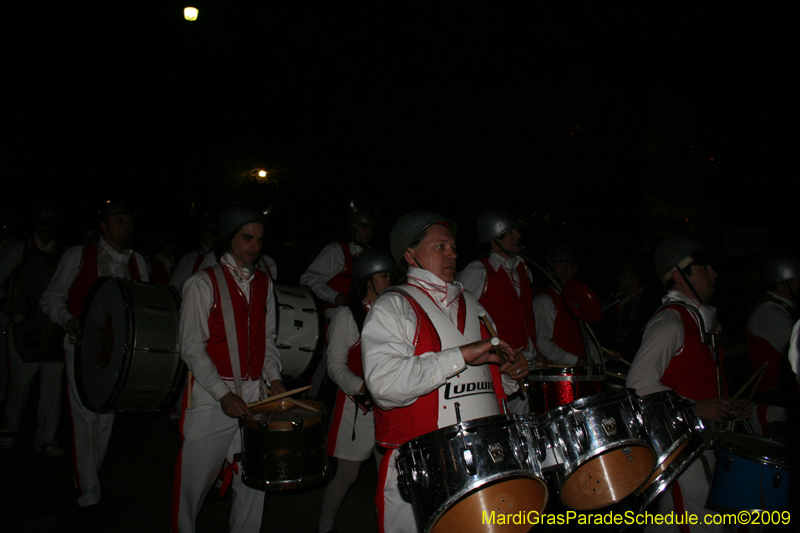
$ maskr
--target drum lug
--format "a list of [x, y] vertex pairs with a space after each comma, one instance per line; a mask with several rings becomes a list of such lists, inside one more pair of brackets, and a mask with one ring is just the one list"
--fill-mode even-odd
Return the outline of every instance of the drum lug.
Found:
[[501, 463], [504, 459], [504, 449], [500, 443], [489, 444], [488, 449], [489, 453], [494, 463]]
[[602, 420], [602, 426], [607, 435], [612, 436], [617, 434], [617, 424], [616, 420], [612, 417], [613, 418], [607, 418]]
[[733, 455], [728, 455], [725, 460], [724, 465], [724, 466], [726, 470], [730, 470], [732, 467], [734, 458]]

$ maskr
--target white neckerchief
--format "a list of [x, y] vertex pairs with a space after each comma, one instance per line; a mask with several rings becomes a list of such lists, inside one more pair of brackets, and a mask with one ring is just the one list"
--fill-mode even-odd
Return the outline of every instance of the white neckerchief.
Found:
[[663, 299], [663, 303], [666, 304], [677, 301], [684, 303], [693, 311], [695, 315], [702, 317], [703, 325], [695, 318], [699, 327], [705, 326], [704, 332], [709, 333], [721, 333], [721, 327], [718, 321], [716, 308], [703, 303], [699, 303], [695, 298], [689, 296], [678, 290], [671, 290]]
[[414, 267], [409, 267], [408, 272], [408, 283], [417, 287], [427, 293], [443, 307], [448, 307], [456, 302], [464, 290], [463, 285], [455, 280], [453, 283], [446, 283], [432, 273], [426, 270]]
[[46, 247], [34, 232], [33, 237], [39, 250], [43, 252], [52, 253], [56, 251], [56, 243], [54, 237]]
[[772, 291], [767, 291], [768, 294], [774, 299], [784, 304], [792, 309], [796, 309], [797, 306], [795, 302], [780, 296]]
[[254, 276], [254, 269], [252, 265], [245, 265], [243, 268], [238, 266], [234, 257], [227, 251], [222, 257], [219, 264], [223, 265], [238, 283], [246, 283], [251, 281]]

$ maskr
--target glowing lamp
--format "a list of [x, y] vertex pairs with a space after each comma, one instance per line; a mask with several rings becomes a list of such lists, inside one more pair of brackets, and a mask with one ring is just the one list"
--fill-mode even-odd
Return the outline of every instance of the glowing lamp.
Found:
[[185, 20], [190, 21], [194, 21], [197, 19], [198, 13], [198, 9], [193, 7], [188, 7], [184, 8], [184, 16]]
[[258, 176], [261, 178], [265, 178], [267, 176], [267, 172], [264, 170], [259, 170], [258, 172]]

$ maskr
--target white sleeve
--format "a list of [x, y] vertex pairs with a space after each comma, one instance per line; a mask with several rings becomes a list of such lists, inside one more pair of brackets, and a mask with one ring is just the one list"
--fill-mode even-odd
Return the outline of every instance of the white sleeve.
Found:
[[276, 343], [277, 331], [277, 318], [274, 293], [272, 281], [268, 279], [268, 285], [266, 310], [265, 339], [265, 358], [262, 370], [262, 377], [268, 386], [274, 380], [281, 380], [282, 360]]
[[137, 252], [134, 252], [134, 255], [138, 264], [138, 266], [142, 282], [149, 282], [150, 277], [149, 274], [149, 268], [147, 263], [145, 259], [142, 255]]
[[169, 285], [175, 287], [182, 296], [183, 287], [186, 281], [191, 277], [194, 264], [200, 252], [195, 251], [186, 253], [179, 261], [175, 268], [174, 272], [169, 281]]
[[794, 323], [788, 311], [781, 305], [776, 302], [768, 301], [757, 307], [753, 312], [748, 322], [748, 328], [752, 334], [768, 341], [775, 350], [782, 354], [788, 353], [792, 330]]
[[69, 298], [69, 291], [77, 275], [80, 265], [83, 250], [83, 246], [77, 246], [69, 249], [64, 253], [47, 287], [41, 296], [39, 304], [44, 314], [48, 316], [53, 323], [65, 328], [73, 317], [69, 312], [67, 303]]
[[578, 362], [579, 357], [561, 348], [556, 344], [552, 340], [555, 323], [556, 310], [551, 298], [548, 294], [539, 294], [533, 300], [533, 308], [535, 317], [536, 333], [537, 337], [536, 346], [538, 353], [540, 353], [553, 364], [562, 364], [565, 366], [573, 366]]
[[349, 350], [358, 342], [359, 336], [358, 330], [350, 308], [345, 305], [336, 309], [331, 319], [328, 331], [327, 363], [328, 373], [331, 378], [346, 395], [357, 395], [365, 381], [356, 375], [347, 365]]
[[181, 344], [181, 356], [192, 372], [195, 379], [217, 400], [221, 398], [231, 390], [227, 386], [218, 373], [215, 365], [206, 351], [206, 347], [210, 334], [208, 326], [208, 320], [214, 300], [212, 283], [207, 273], [203, 271], [199, 271], [191, 277], [184, 285], [184, 295], [181, 307], [179, 332]]
[[478, 300], [482, 297], [485, 288], [486, 274], [486, 270], [483, 264], [479, 261], [472, 261], [458, 276], [458, 280], [464, 287], [464, 289], [468, 291]]
[[274, 259], [270, 256], [266, 255], [262, 255], [259, 260], [259, 266], [273, 281], [277, 281], [277, 264]]
[[626, 387], [635, 389], [637, 394], [641, 396], [657, 392], [672, 390], [661, 383], [661, 379], [672, 358], [682, 347], [684, 343], [684, 329], [679, 312], [674, 309], [665, 309], [654, 316], [647, 325], [643, 334], [642, 342], [629, 370], [626, 382]]
[[362, 332], [362, 358], [366, 384], [376, 404], [384, 410], [411, 405], [420, 397], [439, 388], [448, 378], [456, 375], [466, 367], [459, 346], [438, 352], [427, 352], [415, 357], [417, 320], [415, 311], [402, 295], [391, 292], [380, 297], [368, 313]]
[[798, 383], [800, 383], [800, 319], [795, 324], [793, 328], [790, 342], [789, 355], [789, 360], [793, 370], [798, 377]]
[[341, 246], [337, 241], [326, 246], [314, 260], [303, 275], [300, 278], [300, 285], [307, 285], [321, 299], [329, 303], [334, 304], [337, 296], [339, 293], [327, 285], [328, 281], [343, 270], [345, 263], [344, 255], [342, 251]]

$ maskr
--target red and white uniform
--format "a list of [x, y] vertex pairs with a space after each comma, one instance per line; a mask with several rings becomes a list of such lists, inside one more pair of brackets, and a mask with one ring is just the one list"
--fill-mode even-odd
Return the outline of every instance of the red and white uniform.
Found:
[[[5, 424], [1, 433], [16, 433], [19, 428], [21, 415], [26, 406], [30, 385], [38, 373], [40, 378], [39, 389], [39, 400], [37, 416], [37, 428], [34, 445], [54, 443], [60, 415], [62, 383], [64, 362], [23, 362], [14, 347], [12, 330], [9, 326], [7, 333], [2, 341], [8, 360], [9, 381], [5, 405]], [[25, 242], [17, 241], [6, 248], [0, 256], [0, 296], [7, 279], [22, 262], [25, 252]], [[45, 247], [35, 234], [29, 240], [29, 250], [54, 253], [58, 250], [54, 239]], [[8, 325], [8, 321], [3, 321], [3, 325]]]
[[770, 362], [759, 384], [758, 391], [774, 391], [780, 388], [779, 377], [784, 358], [788, 356], [792, 330], [797, 318], [797, 305], [793, 302], [768, 291], [766, 295], [752, 310], [747, 325], [747, 341], [752, 373], [756, 371], [766, 362]]
[[180, 259], [175, 267], [169, 282], [169, 284], [176, 288], [181, 295], [184, 285], [191, 276], [199, 270], [206, 254], [210, 252], [210, 248], [202, 244], [199, 249], [187, 253]]
[[376, 440], [391, 451], [386, 453], [380, 467], [377, 499], [379, 532], [418, 532], [411, 505], [402, 499], [397, 483], [396, 448], [413, 438], [457, 422], [454, 404], [460, 402], [462, 422], [500, 413], [500, 399], [517, 388], [516, 383], [499, 373], [496, 365], [467, 366], [461, 354], [460, 346], [488, 336], [480, 325], [478, 314], [482, 309], [470, 293], [464, 292], [460, 283], [447, 284], [426, 270], [408, 268], [409, 284], [400, 287], [411, 294], [411, 300], [397, 292], [385, 291], [374, 304], [365, 322], [362, 334], [362, 354], [366, 383], [376, 405]]
[[[181, 356], [193, 374], [192, 407], [184, 410], [181, 422], [183, 442], [176, 466], [171, 531], [193, 532], [203, 502], [225, 460], [233, 465], [232, 487], [236, 493], [230, 519], [231, 532], [256, 532], [260, 530], [265, 492], [245, 486], [241, 480], [241, 471], [233, 456], [241, 451], [241, 440], [237, 419], [227, 416], [222, 410], [219, 400], [226, 394], [235, 390], [216, 277], [207, 269], [194, 274], [185, 285], [180, 324]], [[270, 281], [264, 273], [236, 267], [234, 258], [227, 253], [220, 262], [231, 297], [236, 325], [242, 383], [242, 399], [249, 403], [258, 400], [260, 377], [268, 383], [280, 378], [281, 365], [279, 353], [275, 344], [275, 303]]]
[[[536, 337], [536, 345], [538, 352], [552, 363], [567, 366], [574, 366], [580, 359], [586, 359], [585, 349], [578, 322], [571, 316], [564, 305], [562, 296], [551, 285], [532, 300], [535, 317]], [[590, 343], [593, 360], [599, 360], [599, 353], [594, 345]]]
[[[256, 263], [256, 270], [259, 270], [263, 272], [273, 281], [277, 281], [277, 265], [274, 259], [267, 255], [261, 254]], [[199, 270], [202, 270], [213, 266], [218, 263], [214, 252], [210, 251], [204, 255], [200, 263]]]
[[[522, 353], [532, 366], [536, 352], [536, 323], [532, 305], [533, 291], [531, 286], [532, 276], [524, 261], [517, 257], [506, 259], [493, 252], [489, 257], [470, 263], [458, 278], [466, 290], [472, 293], [491, 316], [496, 324], [498, 336], [509, 343], [514, 349], [523, 348]], [[529, 404], [525, 394], [521, 392], [509, 400], [508, 404], [510, 412], [519, 413], [529, 413]]]
[[[663, 299], [664, 305], [675, 304], [657, 311], [646, 326], [641, 346], [632, 363], [625, 386], [633, 389], [641, 396], [661, 391], [674, 390], [680, 395], [694, 401], [718, 397], [717, 372], [722, 372], [717, 366], [710, 347], [702, 343], [701, 325], [698, 302], [678, 291], [672, 290]], [[710, 483], [706, 476], [702, 460], [697, 460], [680, 476], [671, 489], [663, 493], [658, 502], [658, 514], [666, 514], [673, 510], [678, 513], [686, 512], [697, 515], [700, 523], [681, 530], [677, 525], [649, 525], [644, 528], [648, 532], [722, 532], [722, 525], [703, 525], [703, 515], [717, 514], [704, 508]], [[705, 450], [704, 457], [713, 473], [715, 458], [713, 450]], [[707, 328], [719, 329], [717, 325], [707, 324]]]
[[[340, 293], [347, 296], [349, 292], [353, 262], [353, 258], [362, 252], [363, 248], [355, 243], [333, 242], [323, 248], [299, 280], [300, 284], [309, 286], [316, 296], [328, 304], [330, 309], [334, 307], [336, 298]], [[326, 317], [331, 318], [331, 311], [326, 309]]]
[[[146, 263], [141, 255], [131, 250], [120, 253], [109, 246], [101, 236], [98, 242], [70, 248], [64, 253], [48, 286], [40, 300], [40, 308], [53, 322], [65, 328], [71, 319], [78, 318], [88, 292], [95, 281], [101, 276], [148, 281]], [[101, 495], [98, 473], [104, 459], [116, 414], [99, 414], [84, 407], [81, 402], [74, 377], [74, 345], [70, 344], [65, 336], [64, 343], [68, 387], [73, 428], [73, 439], [76, 481], [79, 493], [78, 506], [83, 507], [98, 503]]]
[[[356, 323], [349, 307], [341, 306], [335, 310], [328, 331], [327, 363], [329, 375], [339, 388], [337, 395], [328, 437], [328, 455], [351, 461], [365, 461], [370, 457], [375, 446], [375, 427], [373, 411], [364, 413], [349, 396], [356, 396], [364, 383], [361, 353], [361, 342]], [[365, 301], [365, 311], [372, 305]]]

